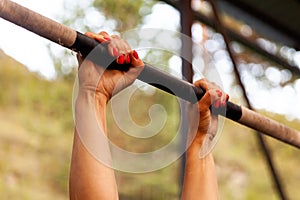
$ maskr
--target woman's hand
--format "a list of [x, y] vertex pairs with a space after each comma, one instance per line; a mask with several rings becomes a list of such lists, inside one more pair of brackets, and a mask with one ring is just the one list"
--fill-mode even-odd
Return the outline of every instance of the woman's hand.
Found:
[[87, 32], [86, 35], [102, 43], [106, 43], [108, 47], [108, 51], [116, 60], [118, 64], [130, 64], [129, 70], [125, 72], [118, 70], [105, 70], [105, 67], [98, 66], [91, 61], [86, 59], [79, 55], [77, 56], [79, 64], [79, 70], [78, 74], [79, 80], [79, 92], [84, 92], [95, 93], [95, 98], [104, 98], [106, 102], [115, 94], [126, 87], [133, 83], [142, 70], [144, 65], [144, 63], [140, 60], [138, 55], [136, 51], [131, 49], [127, 42], [115, 35], [110, 36], [105, 32], [101, 32], [98, 34]]
[[116, 93], [131, 84], [137, 77], [143, 68], [144, 64], [139, 58], [137, 53], [131, 50], [130, 46], [123, 40], [116, 36], [110, 36], [103, 31], [98, 34], [90, 33], [86, 33], [87, 36], [107, 45], [109, 54], [115, 58], [121, 67], [125, 63], [131, 66], [127, 72], [112, 69], [106, 70], [104, 66], [98, 66], [91, 61], [78, 55], [79, 67], [78, 71], [79, 87], [78, 95], [76, 99], [75, 110], [75, 121], [76, 125], [75, 132], [70, 173], [70, 199], [81, 199], [85, 200], [96, 199], [118, 199], [118, 194], [114, 171], [112, 167], [112, 162], [106, 128], [106, 105], [108, 100]]
[[216, 109], [223, 107], [225, 107], [229, 97], [218, 85], [212, 82], [210, 82], [205, 79], [202, 79], [197, 81], [194, 85], [203, 89], [205, 92], [204, 96], [199, 100], [198, 105], [197, 105], [200, 116], [198, 124], [197, 133], [192, 143], [192, 145], [197, 145], [195, 146], [201, 147], [203, 143], [203, 142], [206, 138], [210, 143], [212, 141], [215, 136], [217, 132], [218, 126], [218, 116], [212, 114], [210, 107], [212, 106]]
[[[223, 92], [219, 86], [204, 79], [195, 82], [195, 86], [203, 89], [205, 93], [203, 97], [199, 101], [197, 105], [192, 105], [193, 110], [189, 110], [188, 115], [190, 123], [198, 123], [190, 125], [189, 141], [191, 143], [187, 150], [186, 159], [185, 175], [182, 193], [182, 200], [208, 200], [218, 200], [218, 188], [213, 155], [209, 152], [212, 148], [212, 141], [217, 132], [218, 126], [218, 120], [216, 115], [214, 115], [210, 108], [211, 106], [217, 109], [221, 107], [225, 107], [229, 96]], [[195, 122], [198, 118], [199, 122]], [[196, 128], [196, 134], [194, 133]]]

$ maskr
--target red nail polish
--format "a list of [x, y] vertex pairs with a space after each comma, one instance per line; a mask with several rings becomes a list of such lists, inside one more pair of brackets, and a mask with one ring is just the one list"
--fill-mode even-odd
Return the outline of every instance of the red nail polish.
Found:
[[116, 57], [120, 54], [119, 53], [117, 49], [115, 48], [113, 48], [113, 56]]
[[229, 95], [227, 93], [226, 95], [226, 101], [230, 100], [229, 99]]
[[104, 37], [104, 38], [106, 41], [110, 41], [111, 39], [108, 37]]
[[138, 53], [134, 50], [133, 52], [133, 56], [137, 59], [139, 59]]
[[222, 92], [220, 90], [216, 90], [218, 97], [221, 97], [222, 96]]
[[225, 107], [226, 105], [226, 99], [224, 99], [221, 104], [222, 107]]
[[124, 64], [124, 55], [120, 55], [118, 58], [118, 62], [117, 60], [118, 64]]
[[219, 108], [220, 104], [220, 100], [216, 100], [214, 103], [214, 106], [216, 109]]
[[128, 54], [126, 57], [126, 63], [129, 64], [131, 62], [130, 57]]

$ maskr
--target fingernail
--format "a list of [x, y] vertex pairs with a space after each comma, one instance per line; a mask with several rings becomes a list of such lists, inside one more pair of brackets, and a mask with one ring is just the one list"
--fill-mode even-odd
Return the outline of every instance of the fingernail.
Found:
[[111, 39], [108, 37], [104, 37], [104, 38], [106, 41], [110, 41]]
[[115, 48], [113, 48], [113, 56], [116, 57], [120, 54], [119, 53], [117, 49]]
[[226, 94], [226, 101], [228, 101], [230, 97], [228, 96], [230, 95]]
[[[93, 38], [97, 40], [97, 41], [102, 43], [103, 42], [105, 42], [105, 39], [101, 36], [99, 35], [95, 35], [95, 38]], [[103, 40], [104, 40], [104, 41], [103, 41]]]
[[222, 92], [220, 90], [216, 90], [218, 97], [221, 97], [222, 96]]
[[221, 104], [222, 107], [225, 107], [226, 105], [226, 99], [224, 99]]
[[85, 35], [89, 37], [93, 35], [91, 32], [86, 32]]
[[133, 52], [133, 56], [137, 59], [139, 59], [138, 53], [134, 50]]
[[213, 106], [216, 108], [219, 108], [220, 104], [220, 100], [217, 100], [215, 101]]
[[118, 58], [118, 62], [117, 60], [118, 64], [124, 64], [124, 55], [120, 55]]
[[128, 54], [126, 57], [126, 63], [129, 64], [131, 60], [130, 61], [130, 56]]

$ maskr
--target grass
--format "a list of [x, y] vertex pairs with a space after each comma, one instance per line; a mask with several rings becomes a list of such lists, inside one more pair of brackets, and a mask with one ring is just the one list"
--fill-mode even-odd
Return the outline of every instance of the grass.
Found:
[[[44, 134], [38, 131], [34, 132], [24, 127], [19, 123], [20, 115], [16, 113], [7, 112], [6, 116], [0, 115], [1, 127], [0, 136], [1, 140], [0, 144], [1, 148], [1, 154], [0, 171], [2, 179], [0, 179], [0, 193], [1, 199], [66, 199], [67, 189], [67, 183], [68, 165], [70, 158], [70, 143], [66, 140], [71, 139], [71, 135], [67, 136], [52, 135]], [[41, 127], [44, 129], [53, 129], [53, 126], [49, 124], [48, 127]], [[31, 120], [38, 119], [38, 116], [31, 116]]]

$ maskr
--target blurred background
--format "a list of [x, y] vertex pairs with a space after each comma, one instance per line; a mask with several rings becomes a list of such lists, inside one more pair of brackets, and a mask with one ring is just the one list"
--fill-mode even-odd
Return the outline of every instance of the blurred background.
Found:
[[[300, 131], [300, 25], [299, 16], [300, 2], [292, 0], [237, 1], [229, 0], [206, 1], [198, 0], [177, 1], [167, 0], [158, 1], [150, 0], [88, 0], [84, 1], [56, 0], [49, 1], [17, 0], [18, 3], [82, 32], [90, 31], [97, 32], [104, 30], [111, 34], [120, 34], [133, 29], [157, 28], [173, 31], [170, 41], [159, 40], [157, 35], [151, 35], [147, 38], [137, 37], [130, 41], [133, 47], [167, 44], [166, 47], [170, 52], [149, 50], [139, 52], [143, 60], [154, 64], [175, 75], [179, 74], [183, 65], [183, 75], [190, 82], [203, 74], [213, 80], [209, 72], [212, 68], [217, 70], [225, 91], [229, 93], [232, 101], [252, 108], [264, 115]], [[77, 66], [75, 53], [64, 49], [10, 23], [0, 19], [0, 178], [0, 199], [68, 199], [68, 180], [74, 125], [72, 114], [72, 95]], [[225, 120], [221, 136], [213, 152], [215, 157], [221, 199], [299, 199], [300, 195], [299, 187], [300, 173], [298, 168], [300, 164], [299, 149], [268, 137], [263, 137], [254, 131], [229, 120]], [[111, 110], [108, 109], [108, 130], [112, 141], [119, 146], [135, 152], [153, 151], [167, 144], [173, 137], [178, 128], [181, 116], [178, 99], [151, 87], [144, 86], [136, 90], [131, 98], [129, 108], [131, 116], [135, 123], [145, 127], [150, 121], [148, 110], [155, 103], [163, 106], [167, 115], [165, 125], [157, 135], [146, 141], [137, 141], [125, 135], [115, 122]], [[121, 200], [179, 199], [184, 159], [179, 159], [172, 164], [158, 171], [140, 174], [117, 172], [117, 180]], [[174, 51], [178, 55], [185, 44], [180, 44], [180, 35], [174, 31], [182, 32], [193, 39], [194, 44], [187, 49], [187, 55], [192, 56], [192, 65], [181, 61], [180, 57], [170, 53]]]

